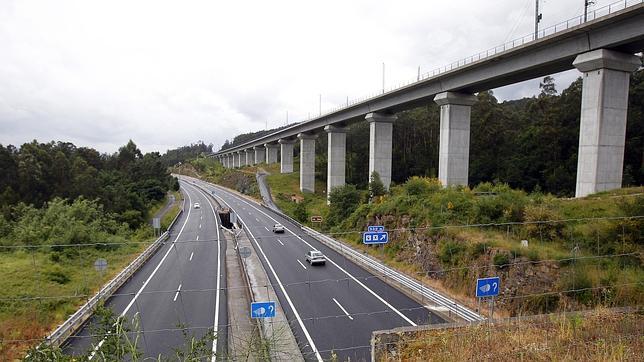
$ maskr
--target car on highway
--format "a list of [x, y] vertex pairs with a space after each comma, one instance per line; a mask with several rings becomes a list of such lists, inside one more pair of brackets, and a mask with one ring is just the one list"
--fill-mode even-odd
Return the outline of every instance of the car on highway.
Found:
[[310, 250], [312, 251], [307, 252], [306, 257], [305, 255], [306, 260], [310, 265], [319, 264], [325, 265], [326, 261], [326, 257], [319, 251], [315, 250]]
[[200, 208], [200, 204], [198, 203], [194, 203], [194, 209], [199, 209]]
[[279, 223], [278, 223], [273, 226], [272, 231], [275, 233], [284, 233], [285, 230], [283, 225]]

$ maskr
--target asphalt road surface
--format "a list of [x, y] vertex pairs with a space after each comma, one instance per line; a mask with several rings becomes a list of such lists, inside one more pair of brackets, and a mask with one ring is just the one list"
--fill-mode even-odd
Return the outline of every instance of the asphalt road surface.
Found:
[[[166, 242], [115, 294], [105, 303], [117, 315], [123, 315], [131, 321], [137, 313], [141, 321], [139, 327], [143, 332], [139, 339], [139, 348], [146, 357], [174, 356], [176, 348], [182, 348], [185, 342], [182, 329], [187, 328], [188, 333], [200, 338], [218, 325], [220, 330], [212, 344], [220, 356], [226, 345], [225, 327], [227, 323], [226, 280], [224, 264], [225, 244], [215, 212], [217, 206], [203, 191], [182, 181], [181, 188], [184, 195], [184, 213], [177, 221]], [[91, 318], [77, 334], [69, 338], [63, 349], [69, 354], [82, 353], [94, 348], [101, 340], [100, 336], [91, 337], [97, 318]], [[201, 208], [194, 208], [194, 203], [199, 203]]]
[[[217, 186], [189, 178], [181, 178], [204, 188], [221, 200], [222, 204], [231, 208], [239, 217], [247, 229], [278, 296], [279, 301], [287, 316], [306, 360], [327, 360], [335, 356], [340, 360], [360, 361], [370, 360], [370, 340], [372, 331], [444, 321], [426, 308], [313, 238], [302, 232], [298, 226], [269, 209], [253, 203], [234, 193]], [[305, 260], [306, 252], [314, 249], [322, 251], [328, 259], [325, 266], [310, 266]], [[274, 234], [271, 227], [278, 222], [286, 227], [285, 234]]]

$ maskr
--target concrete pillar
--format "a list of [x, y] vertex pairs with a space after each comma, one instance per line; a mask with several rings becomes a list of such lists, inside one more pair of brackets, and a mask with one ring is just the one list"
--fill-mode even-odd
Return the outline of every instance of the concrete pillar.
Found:
[[583, 79], [577, 177], [576, 186], [576, 197], [583, 197], [596, 192], [620, 188], [622, 183], [623, 163], [627, 117], [628, 95], [630, 73], [638, 69], [641, 64], [639, 58], [631, 54], [627, 54], [605, 49], [601, 49], [578, 55], [572, 64], [583, 73]]
[[254, 151], [251, 149], [246, 149], [245, 152], [246, 161], [246, 165], [250, 165], [250, 166], [254, 165], [255, 161], [254, 163], [255, 158], [254, 155]]
[[329, 125], [324, 128], [328, 135], [327, 170], [327, 200], [331, 190], [335, 187], [342, 186], [345, 184], [346, 152], [346, 129]]
[[244, 151], [237, 151], [238, 159], [238, 167], [244, 167], [246, 164], [246, 160]]
[[297, 136], [300, 140], [300, 190], [303, 192], [309, 192], [313, 193], [315, 190], [315, 140], [318, 136], [314, 135], [301, 133]]
[[391, 182], [392, 148], [392, 142], [393, 122], [398, 118], [394, 115], [389, 115], [378, 113], [368, 113], [365, 118], [370, 124], [369, 157], [369, 179], [374, 171], [378, 173], [385, 188], [388, 190]]
[[231, 154], [227, 154], [229, 155], [226, 155], [227, 163], [227, 168], [234, 168], [234, 163], [233, 158]]
[[232, 168], [236, 168], [240, 166], [239, 165], [238, 154], [237, 153], [233, 153], [231, 154], [232, 160]]
[[439, 153], [439, 168], [438, 177], [443, 186], [460, 185], [468, 185], [469, 154], [470, 134], [470, 123], [471, 107], [476, 101], [476, 97], [470, 94], [457, 93], [453, 92], [443, 92], [435, 96], [434, 100], [440, 107], [440, 130]]
[[269, 143], [265, 144], [264, 145], [266, 149], [266, 164], [270, 164], [278, 162], [278, 151], [279, 145], [273, 144], [267, 144]]
[[257, 164], [264, 163], [266, 160], [266, 151], [265, 147], [261, 146], [255, 146], [254, 148], [253, 146], [254, 152], [254, 163]]
[[280, 144], [281, 148], [280, 152], [281, 158], [280, 173], [293, 173], [293, 146], [296, 141], [292, 140], [285, 139], [281, 139], [277, 142]]

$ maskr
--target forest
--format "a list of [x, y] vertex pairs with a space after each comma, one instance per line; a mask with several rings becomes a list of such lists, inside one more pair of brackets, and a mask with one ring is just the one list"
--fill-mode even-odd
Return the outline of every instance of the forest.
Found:
[[[540, 92], [538, 96], [503, 102], [498, 102], [492, 91], [477, 93], [478, 100], [472, 108], [469, 174], [470, 187], [483, 182], [501, 182], [509, 184], [513, 188], [529, 191], [542, 191], [561, 196], [574, 196], [577, 164], [582, 80], [578, 79], [560, 93], [552, 77], [545, 77], [540, 84]], [[393, 150], [392, 181], [399, 184], [414, 176], [436, 177], [438, 168], [439, 130], [440, 123], [438, 106], [432, 102], [425, 106], [399, 113], [393, 129]], [[623, 178], [623, 186], [642, 185], [644, 181], [644, 71], [640, 70], [631, 76]], [[347, 157], [346, 182], [364, 189], [368, 182], [368, 147], [369, 127], [366, 121], [350, 125], [347, 137]], [[316, 145], [316, 178], [326, 182], [326, 137], [319, 135]], [[227, 142], [222, 149], [243, 143], [255, 137], [275, 130], [239, 135], [231, 142]]]
[[[124, 225], [131, 230], [135, 230], [147, 220], [150, 206], [165, 198], [166, 192], [171, 189], [178, 190], [178, 181], [168, 174], [161, 157], [157, 152], [143, 154], [131, 140], [114, 154], [102, 154], [91, 148], [79, 147], [67, 142], [40, 143], [34, 141], [18, 147], [0, 145], [0, 238], [20, 239], [25, 242], [33, 241], [34, 235], [21, 237], [27, 228], [33, 231], [38, 229], [37, 224], [65, 229], [73, 225], [72, 221], [87, 225], [101, 224], [97, 229], [108, 234], [115, 234], [117, 229]], [[68, 219], [59, 219], [68, 213]], [[27, 226], [34, 223], [33, 228]]]

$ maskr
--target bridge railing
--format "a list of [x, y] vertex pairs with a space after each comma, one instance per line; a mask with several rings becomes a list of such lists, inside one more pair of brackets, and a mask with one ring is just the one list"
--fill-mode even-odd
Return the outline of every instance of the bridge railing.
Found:
[[[416, 78], [401, 82], [391, 86], [358, 98], [350, 99], [335, 107], [324, 111], [320, 111], [318, 116], [309, 116], [305, 121], [316, 119], [376, 98], [388, 93], [393, 92], [417, 83], [430, 79], [471, 64], [494, 56], [506, 51], [516, 48], [537, 40], [571, 28], [626, 9], [638, 5], [643, 4], [644, 0], [619, 0], [607, 5], [587, 12], [587, 15], [582, 14], [548, 27], [539, 30], [537, 34], [533, 33], [523, 36], [486, 50], [458, 60], [449, 64], [418, 75]], [[235, 148], [244, 144], [231, 147]], [[318, 112], [312, 112], [313, 115]]]
[[418, 75], [415, 79], [411, 79], [355, 99], [348, 100], [346, 103], [322, 113], [321, 116], [329, 114], [376, 97], [437, 76], [445, 73], [496, 55], [511, 49], [519, 47], [531, 42], [557, 33], [610, 14], [623, 10], [632, 6], [644, 3], [644, 0], [621, 0], [587, 12], [586, 19], [584, 14], [579, 15], [551, 26], [541, 29], [536, 33], [532, 33], [509, 41], [494, 47], [461, 59], [446, 65]]

